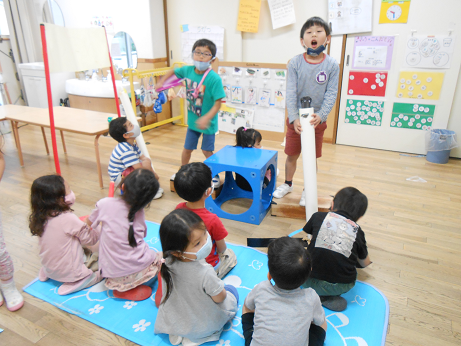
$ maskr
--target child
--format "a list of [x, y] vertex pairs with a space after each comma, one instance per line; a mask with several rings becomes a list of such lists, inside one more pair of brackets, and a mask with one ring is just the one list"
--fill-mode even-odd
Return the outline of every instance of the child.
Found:
[[[198, 138], [203, 134], [201, 149], [206, 159], [211, 156], [215, 148], [215, 134], [218, 130], [218, 125], [217, 114], [221, 106], [221, 99], [226, 97], [223, 87], [221, 79], [216, 72], [211, 69], [211, 62], [216, 58], [216, 46], [212, 41], [205, 39], [200, 39], [194, 43], [192, 50], [192, 56], [194, 60], [194, 66], [186, 66], [173, 70], [168, 71], [162, 79], [156, 84], [156, 89], [162, 87], [165, 80], [166, 80], [174, 74], [179, 78], [185, 78], [187, 93], [188, 115], [188, 128], [181, 160], [181, 165], [186, 165], [190, 160], [193, 150], [197, 149]], [[215, 176], [213, 182], [216, 189], [220, 186], [219, 176]], [[175, 180], [173, 175], [170, 180]]]
[[[121, 180], [135, 169], [140, 168], [144, 168], [152, 171], [158, 181], [159, 177], [152, 168], [152, 164], [150, 159], [142, 154], [135, 142], [136, 137], [141, 134], [140, 128], [137, 124], [133, 124], [125, 117], [119, 117], [112, 120], [109, 125], [109, 134], [119, 143], [114, 149], [111, 156], [108, 169], [111, 181], [114, 181], [116, 187], [120, 185]], [[159, 188], [158, 192], [154, 199], [160, 198], [163, 194], [163, 189]]]
[[[331, 38], [329, 25], [320, 17], [312, 17], [306, 21], [301, 30], [301, 44], [308, 52], [298, 55], [291, 59], [288, 65], [287, 98], [287, 106], [288, 114], [285, 152], [287, 156], [285, 167], [285, 182], [275, 190], [273, 196], [278, 199], [293, 191], [293, 178], [297, 165], [297, 160], [301, 153], [301, 140], [300, 135], [302, 130], [299, 119], [299, 110], [301, 106], [301, 98], [308, 96], [312, 98], [312, 106], [315, 112], [310, 123], [315, 127], [316, 158], [321, 157], [322, 149], [323, 135], [327, 125], [327, 118], [336, 100], [338, 88], [339, 66], [335, 60], [323, 52]], [[299, 204], [305, 207], [305, 195], [303, 191]]]
[[49, 278], [63, 283], [58, 289], [58, 294], [63, 295], [69, 294], [91, 286], [101, 281], [101, 277], [99, 271], [94, 272], [86, 266], [83, 246], [95, 245], [99, 239], [99, 233], [80, 220], [72, 211], [71, 207], [75, 201], [75, 196], [67, 182], [60, 175], [47, 175], [36, 179], [33, 183], [31, 189], [31, 214], [29, 218], [29, 227], [32, 235], [39, 237], [40, 254], [42, 267], [39, 273], [39, 281], [45, 281]]
[[211, 238], [207, 231], [204, 223], [197, 214], [187, 209], [178, 209], [173, 211], [163, 219], [160, 228], [160, 239], [165, 259], [165, 263], [161, 266], [162, 288], [162, 302], [160, 306], [155, 324], [155, 333], [164, 333], [169, 335], [170, 342], [174, 345], [199, 345], [206, 342], [218, 340], [225, 324], [233, 319], [238, 309], [238, 294], [235, 287], [226, 284], [217, 277], [212, 267], [203, 261], [208, 256], [212, 247]]
[[[3, 236], [3, 231], [1, 223], [1, 213], [0, 215], [0, 306], [3, 305], [4, 299], [6, 302], [6, 306], [9, 311], [15, 311], [19, 309], [24, 305], [24, 301], [23, 297], [17, 289], [13, 278], [14, 270], [13, 263], [6, 248], [5, 242]], [[2, 178], [5, 168], [5, 162], [3, 154], [0, 148], [0, 182]], [[3, 141], [3, 133], [2, 136], [2, 143]]]
[[339, 191], [335, 196], [331, 206], [332, 213], [320, 212], [314, 213], [303, 229], [307, 233], [313, 235], [309, 247], [313, 262], [313, 267], [310, 277], [303, 286], [313, 288], [321, 298], [323, 306], [333, 311], [343, 311], [347, 306], [347, 301], [339, 295], [347, 292], [354, 287], [357, 275], [356, 266], [365, 267], [371, 264], [368, 254], [364, 232], [356, 223], [365, 213], [368, 205], [367, 197], [354, 187], [346, 187]]
[[141, 285], [156, 277], [160, 266], [161, 254], [151, 249], [144, 240], [147, 230], [147, 226], [145, 222], [144, 208], [152, 201], [160, 185], [151, 170], [143, 169], [136, 169], [122, 181], [123, 195], [119, 198], [104, 198], [96, 203], [96, 207], [86, 221], [89, 225], [102, 223], [102, 228], [99, 249], [99, 265], [102, 277], [107, 278], [105, 282], [106, 287], [113, 290], [113, 294], [116, 298], [132, 300], [143, 300], [149, 298], [152, 292], [151, 286]]
[[178, 195], [187, 201], [177, 205], [176, 209], [183, 208], [190, 210], [197, 214], [203, 221], [210, 235], [212, 242], [212, 249], [210, 253], [206, 258], [206, 262], [213, 266], [219, 278], [223, 278], [237, 263], [236, 257], [233, 251], [226, 246], [225, 238], [228, 234], [219, 217], [205, 209], [205, 202], [206, 198], [210, 197], [213, 191], [212, 177], [210, 168], [203, 163], [196, 162], [182, 166], [175, 177], [174, 184], [175, 189]]
[[[268, 345], [306, 345], [315, 346], [324, 344], [327, 325], [319, 297], [313, 289], [300, 289], [301, 284], [308, 278], [311, 268], [311, 258], [298, 239], [283, 237], [272, 241], [268, 248], [268, 280], [257, 284], [246, 298], [242, 310], [242, 325], [245, 342], [245, 346]], [[275, 284], [270, 283], [273, 279]]]
[[[262, 136], [260, 132], [256, 130], [251, 128], [239, 127], [236, 132], [236, 146], [239, 146], [243, 148], [254, 148], [261, 149]], [[252, 191], [251, 187], [247, 180], [244, 177], [237, 173], [235, 173], [236, 181], [237, 186], [246, 191]], [[267, 187], [271, 179], [271, 170], [267, 169], [263, 184], [263, 188]]]

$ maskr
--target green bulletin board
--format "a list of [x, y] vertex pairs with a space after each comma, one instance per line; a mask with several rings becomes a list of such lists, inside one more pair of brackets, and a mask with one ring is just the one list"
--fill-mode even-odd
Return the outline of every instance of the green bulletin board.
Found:
[[346, 110], [345, 123], [358, 124], [374, 126], [381, 126], [384, 107], [384, 101], [355, 100], [349, 99], [347, 102]]
[[400, 103], [394, 103], [393, 108], [391, 121], [390, 126], [392, 127], [413, 129], [420, 130], [427, 130], [431, 129], [434, 115], [435, 111], [435, 105]]

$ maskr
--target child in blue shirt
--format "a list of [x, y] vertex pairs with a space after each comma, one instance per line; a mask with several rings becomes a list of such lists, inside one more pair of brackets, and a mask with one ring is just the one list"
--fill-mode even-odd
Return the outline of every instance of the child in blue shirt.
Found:
[[[215, 59], [216, 53], [216, 46], [212, 41], [205, 39], [200, 39], [194, 43], [192, 50], [192, 54], [194, 61], [194, 66], [185, 66], [167, 72], [161, 80], [156, 84], [155, 88], [157, 89], [163, 86], [164, 81], [174, 74], [179, 78], [185, 78], [187, 99], [188, 115], [188, 128], [181, 160], [181, 166], [185, 165], [189, 163], [193, 150], [197, 149], [197, 145], [199, 138], [203, 135], [201, 148], [205, 158], [210, 157], [215, 149], [215, 134], [218, 130], [218, 125], [217, 114], [221, 106], [221, 99], [226, 97], [223, 87], [221, 79], [216, 72], [211, 69], [211, 62]], [[215, 176], [212, 180], [215, 188], [220, 186], [219, 176]], [[174, 180], [174, 176], [170, 179]]]
[[[285, 153], [287, 157], [285, 165], [285, 182], [275, 190], [273, 196], [278, 199], [293, 191], [293, 185], [292, 181], [296, 170], [297, 160], [301, 152], [301, 125], [299, 119], [299, 110], [301, 106], [301, 98], [308, 96], [312, 98], [312, 106], [315, 112], [311, 123], [315, 128], [316, 158], [321, 157], [323, 135], [326, 128], [327, 117], [335, 103], [338, 91], [339, 67], [335, 59], [327, 55], [323, 52], [326, 46], [331, 41], [330, 29], [327, 23], [319, 17], [312, 17], [306, 21], [301, 30], [300, 37], [301, 45], [306, 49], [305, 53], [298, 55], [291, 59], [288, 65], [287, 94], [287, 108], [288, 114]], [[301, 207], [305, 205], [304, 191], [299, 203]]]

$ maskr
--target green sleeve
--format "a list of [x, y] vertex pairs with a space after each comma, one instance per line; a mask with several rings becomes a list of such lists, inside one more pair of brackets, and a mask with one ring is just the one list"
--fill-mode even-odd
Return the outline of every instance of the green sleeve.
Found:
[[179, 68], [175, 68], [174, 70], [174, 74], [177, 76], [175, 77], [182, 79], [180, 78], [185, 78], [186, 71], [185, 70], [185, 66]]
[[226, 95], [224, 91], [222, 81], [220, 77], [216, 74], [215, 74], [213, 82], [211, 85], [211, 94], [214, 102], [218, 100], [226, 97]]

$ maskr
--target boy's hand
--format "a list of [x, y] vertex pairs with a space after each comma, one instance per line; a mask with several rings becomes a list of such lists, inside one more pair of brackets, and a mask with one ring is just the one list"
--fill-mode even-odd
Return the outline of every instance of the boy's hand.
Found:
[[196, 120], [196, 124], [198, 128], [204, 130], [208, 128], [209, 127], [210, 119], [209, 119], [206, 117], [200, 117], [200, 118]]
[[162, 79], [161, 79], [155, 84], [154, 89], [157, 90], [162, 87], [163, 87], [163, 83], [164, 84]]
[[299, 119], [295, 119], [293, 123], [294, 129], [296, 133], [300, 135], [302, 131], [302, 127]]
[[321, 120], [320, 116], [319, 116], [316, 114], [312, 114], [312, 119], [310, 120], [310, 124], [314, 126], [314, 128], [318, 126], [320, 124]]

